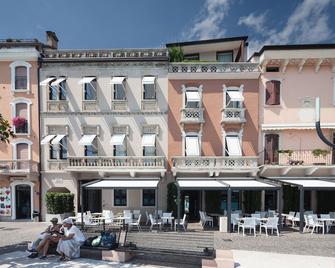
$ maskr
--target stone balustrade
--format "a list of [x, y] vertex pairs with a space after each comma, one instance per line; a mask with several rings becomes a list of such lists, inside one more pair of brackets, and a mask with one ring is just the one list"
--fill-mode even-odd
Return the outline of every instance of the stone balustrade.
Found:
[[38, 172], [39, 168], [38, 167], [38, 163], [34, 161], [30, 160], [0, 160], [0, 174], [4, 174], [21, 173], [31, 173]]
[[223, 123], [232, 122], [244, 122], [246, 121], [245, 116], [245, 108], [224, 108], [222, 111], [222, 121]]
[[215, 63], [197, 62], [181, 62], [179, 63], [170, 63], [168, 68], [169, 73], [237, 73], [256, 72], [260, 72], [259, 64], [255, 63], [244, 62], [242, 63], [238, 62], [238, 63], [232, 62], [234, 63], [219, 63], [213, 62]]
[[202, 123], [204, 122], [204, 118], [203, 113], [204, 115], [204, 109], [202, 108], [185, 108], [181, 109], [181, 123]]

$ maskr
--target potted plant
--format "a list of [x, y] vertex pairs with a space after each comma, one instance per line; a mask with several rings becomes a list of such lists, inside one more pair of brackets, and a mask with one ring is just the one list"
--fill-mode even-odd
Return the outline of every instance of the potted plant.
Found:
[[73, 216], [74, 208], [74, 194], [70, 193], [51, 192], [47, 192], [45, 197], [47, 210], [46, 219], [46, 221], [50, 221], [54, 216], [60, 220], [62, 220], [70, 216]]
[[312, 153], [315, 158], [319, 158], [317, 159], [320, 160], [320, 157], [324, 158], [325, 161], [323, 162], [317, 162], [312, 164], [317, 165], [325, 165], [326, 163], [326, 159], [325, 159], [326, 157], [330, 152], [329, 150], [323, 149], [316, 149], [312, 150]]
[[12, 119], [12, 122], [15, 127], [17, 133], [24, 133], [28, 131], [26, 131], [27, 123], [27, 119], [19, 116], [17, 116]]

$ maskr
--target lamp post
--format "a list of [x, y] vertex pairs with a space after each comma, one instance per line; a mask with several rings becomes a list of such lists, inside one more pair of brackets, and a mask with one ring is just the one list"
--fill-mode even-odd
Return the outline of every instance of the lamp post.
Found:
[[315, 110], [315, 125], [317, 133], [320, 139], [327, 145], [335, 149], [335, 144], [334, 144], [327, 139], [324, 135], [321, 128], [320, 117], [320, 98], [318, 97], [316, 97]]

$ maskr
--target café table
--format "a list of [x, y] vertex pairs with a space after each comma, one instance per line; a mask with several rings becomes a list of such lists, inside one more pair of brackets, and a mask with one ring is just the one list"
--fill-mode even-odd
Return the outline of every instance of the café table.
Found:
[[322, 222], [324, 226], [323, 231], [323, 235], [325, 234], [324, 231], [325, 230], [327, 226], [327, 222], [335, 222], [335, 218], [317, 218], [317, 221]]
[[165, 219], [167, 222], [168, 225], [170, 220], [171, 220], [171, 230], [173, 230], [173, 225], [174, 217], [172, 216], [161, 216], [160, 218], [162, 221], [162, 223]]

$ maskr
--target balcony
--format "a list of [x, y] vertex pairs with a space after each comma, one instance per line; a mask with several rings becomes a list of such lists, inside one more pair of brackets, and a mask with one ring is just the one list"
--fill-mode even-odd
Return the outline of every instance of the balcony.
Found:
[[222, 124], [227, 123], [242, 123], [246, 122], [245, 115], [245, 108], [226, 108], [222, 109], [222, 120], [221, 122]]
[[175, 176], [178, 172], [197, 173], [209, 173], [210, 176], [216, 175], [217, 176], [221, 173], [227, 173], [231, 172], [240, 173], [257, 173], [258, 169], [258, 158], [250, 156], [218, 156], [220, 157], [212, 156], [208, 157], [204, 156], [196, 156], [192, 157], [189, 156], [185, 157], [176, 157], [172, 158], [172, 165], [173, 163], [172, 171]]
[[34, 161], [30, 160], [0, 160], [0, 174], [5, 175], [27, 175], [33, 173], [37, 173], [38, 171], [38, 163]]
[[164, 175], [166, 170], [166, 158], [163, 156], [122, 156], [118, 157], [96, 156], [92, 156], [88, 157], [68, 157], [68, 161], [66, 169], [68, 171], [79, 171], [77, 172], [96, 171], [122, 173], [126, 173], [128, 172], [133, 173], [140, 172], [147, 173], [158, 172]]
[[181, 118], [180, 123], [205, 123], [204, 118], [203, 113], [204, 115], [204, 109], [202, 108], [185, 108], [181, 109]]
[[64, 112], [68, 111], [68, 101], [66, 100], [51, 100], [47, 101], [47, 111], [50, 112]]

